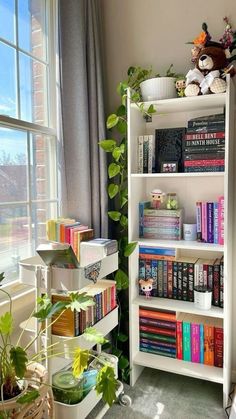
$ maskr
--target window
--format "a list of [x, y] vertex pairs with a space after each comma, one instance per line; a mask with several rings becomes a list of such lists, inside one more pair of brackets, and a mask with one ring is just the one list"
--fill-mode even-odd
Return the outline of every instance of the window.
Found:
[[55, 121], [55, 98], [56, 94], [55, 71], [55, 27], [54, 23], [55, 9], [55, 0], [0, 0], [0, 154], [0, 272], [4, 271], [8, 281], [18, 278], [18, 260], [31, 256], [40, 242], [46, 238], [46, 220], [57, 216], [58, 210], [57, 175], [57, 143]]

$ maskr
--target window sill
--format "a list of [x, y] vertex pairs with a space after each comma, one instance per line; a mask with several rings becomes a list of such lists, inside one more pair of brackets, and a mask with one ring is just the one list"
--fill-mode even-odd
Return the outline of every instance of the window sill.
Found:
[[35, 292], [35, 288], [29, 285], [23, 284], [17, 280], [9, 284], [3, 285], [0, 289], [0, 309], [4, 308], [8, 303], [9, 305], [9, 299], [5, 293], [1, 293], [1, 289], [7, 291], [11, 296], [12, 301], [14, 301], [25, 297], [26, 296], [32, 295], [32, 299], [33, 297]]

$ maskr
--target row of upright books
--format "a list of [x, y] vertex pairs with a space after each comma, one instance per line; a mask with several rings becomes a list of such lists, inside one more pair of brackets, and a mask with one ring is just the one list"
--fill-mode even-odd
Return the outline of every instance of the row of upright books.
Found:
[[155, 129], [155, 135], [140, 135], [137, 139], [137, 169], [138, 173], [156, 173], [169, 171], [178, 172], [195, 172], [224, 171], [225, 153], [225, 114], [216, 114], [207, 116], [195, 118], [188, 121], [187, 127], [167, 128]]
[[210, 201], [212, 202], [198, 201], [196, 204], [196, 213], [197, 235], [197, 240], [203, 242], [219, 244], [224, 245], [224, 196], [219, 196], [216, 202]]
[[151, 201], [144, 201], [139, 203], [139, 236], [144, 238], [159, 239], [180, 240], [182, 237], [183, 213], [183, 209], [170, 210], [166, 209], [157, 209], [151, 208]]
[[[139, 247], [139, 280], [147, 281], [152, 279], [152, 285], [151, 296], [155, 297], [175, 299], [180, 300], [194, 302], [194, 289], [200, 287], [212, 291], [212, 305], [223, 308], [224, 300], [224, 262], [223, 257], [209, 259], [186, 256], [180, 257], [175, 257], [175, 249], [167, 248], [157, 248], [143, 245]], [[143, 290], [140, 286], [140, 295], [145, 295], [145, 283], [143, 283]]]
[[[83, 333], [86, 328], [92, 326], [100, 320], [116, 307], [116, 290], [115, 281], [103, 279], [105, 280], [100, 280], [95, 284], [91, 284], [79, 291], [79, 293], [85, 293], [93, 298], [94, 304], [90, 306], [85, 310], [76, 311], [76, 310], [72, 311], [70, 308], [65, 310], [63, 314], [52, 324], [52, 333], [56, 335], [71, 337], [77, 336]], [[52, 302], [53, 304], [59, 301], [69, 301], [69, 296], [62, 293], [52, 295]]]
[[223, 343], [224, 339], [223, 328], [223, 324], [221, 319], [209, 318], [202, 316], [192, 315], [184, 313], [176, 313], [172, 311], [145, 308], [140, 306], [139, 313], [140, 345], [140, 351], [175, 358], [186, 361], [219, 367], [223, 368]]
[[216, 114], [208, 116], [196, 118], [188, 121], [188, 125], [184, 139], [183, 155], [184, 167], [184, 172], [207, 172], [224, 171], [225, 161], [225, 114]]

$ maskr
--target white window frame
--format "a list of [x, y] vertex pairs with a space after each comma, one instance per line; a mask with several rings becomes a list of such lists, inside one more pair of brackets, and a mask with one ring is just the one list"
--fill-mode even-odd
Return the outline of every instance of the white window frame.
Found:
[[[57, 143], [57, 129], [56, 125], [57, 117], [57, 78], [56, 74], [57, 56], [56, 57], [57, 49], [57, 32], [58, 28], [57, 24], [58, 6], [57, 0], [46, 0], [47, 14], [47, 22], [46, 29], [49, 30], [47, 46], [47, 55], [46, 62], [32, 55], [31, 53], [20, 48], [0, 37], [0, 41], [12, 47], [16, 50], [17, 82], [17, 88], [18, 112], [20, 108], [19, 79], [19, 52], [22, 52], [28, 56], [45, 64], [46, 63], [48, 68], [48, 75], [47, 90], [48, 102], [47, 110], [48, 116], [48, 126], [41, 125], [4, 115], [0, 115], [0, 127], [7, 127], [13, 129], [19, 129], [27, 133], [27, 142], [29, 148], [29, 138], [30, 134], [38, 133], [56, 138], [56, 145]], [[57, 157], [55, 157], [55, 161], [50, 165], [53, 169], [50, 175], [54, 178], [56, 175], [57, 182], [56, 191], [53, 192], [54, 199], [40, 199], [32, 200], [30, 194], [30, 188], [28, 199], [24, 201], [0, 202], [0, 208], [7, 207], [5, 206], [12, 207], [18, 204], [26, 204], [30, 209], [33, 203], [52, 203], [56, 204], [56, 212], [55, 217], [58, 216], [59, 210], [59, 195], [58, 188]], [[32, 225], [32, 212], [29, 213], [30, 225]], [[29, 161], [27, 165], [29, 172]], [[35, 249], [32, 249], [32, 255]], [[16, 280], [11, 283], [15, 284]]]

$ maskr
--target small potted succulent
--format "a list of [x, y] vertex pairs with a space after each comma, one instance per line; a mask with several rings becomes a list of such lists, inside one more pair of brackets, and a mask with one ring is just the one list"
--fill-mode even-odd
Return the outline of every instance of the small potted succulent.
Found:
[[[45, 349], [43, 348], [36, 353], [32, 353], [30, 349], [39, 338], [41, 340], [47, 328], [51, 327], [52, 323], [56, 322], [66, 309], [77, 310], [85, 309], [94, 304], [93, 298], [85, 293], [71, 293], [69, 302], [59, 301], [53, 304], [46, 294], [38, 299], [38, 307], [25, 322], [25, 328], [21, 331], [16, 344], [12, 344], [12, 336], [14, 329], [14, 320], [12, 312], [12, 300], [10, 294], [1, 286], [4, 279], [4, 273], [0, 273], [0, 291], [6, 294], [9, 299], [9, 310], [0, 316], [0, 356], [1, 360], [0, 371], [0, 419], [15, 418], [13, 419], [22, 418], [29, 413], [37, 413], [38, 418], [43, 411], [50, 411], [53, 401], [53, 395], [52, 388], [49, 384], [47, 371], [43, 365], [43, 362], [46, 358]], [[98, 393], [101, 393], [104, 401], [112, 404], [116, 397], [116, 391], [118, 384], [114, 370], [111, 366], [104, 362], [99, 374], [97, 376], [95, 387]], [[78, 347], [71, 351], [71, 359], [73, 359], [72, 368], [75, 378], [80, 376], [87, 367], [91, 357], [96, 358], [92, 351], [84, 350]], [[21, 345], [23, 335], [32, 317], [35, 317], [41, 325], [38, 332], [26, 345]], [[95, 343], [103, 343], [104, 338], [92, 327], [85, 330], [84, 337]], [[47, 347], [47, 357], [59, 356], [56, 349], [57, 342]], [[111, 388], [107, 388], [108, 381], [112, 384]]]

